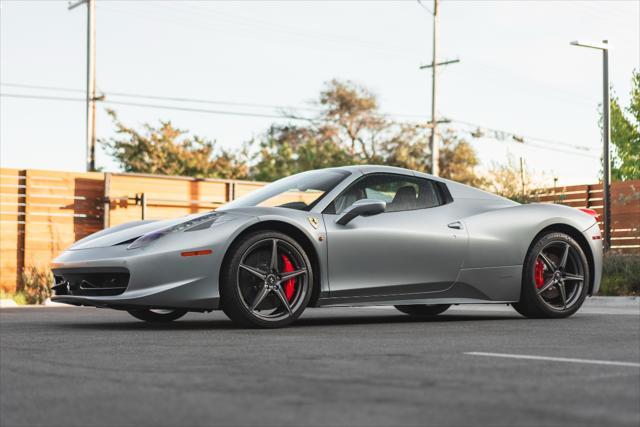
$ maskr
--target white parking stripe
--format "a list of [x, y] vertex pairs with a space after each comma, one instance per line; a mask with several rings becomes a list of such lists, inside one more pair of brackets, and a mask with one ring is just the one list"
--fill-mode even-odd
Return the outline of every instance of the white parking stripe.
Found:
[[465, 352], [466, 355], [491, 357], [521, 359], [547, 361], [563, 362], [572, 363], [594, 364], [603, 365], [633, 367], [640, 367], [640, 363], [630, 362], [611, 361], [601, 360], [584, 359], [572, 358], [552, 357], [529, 355], [510, 354], [482, 352]]

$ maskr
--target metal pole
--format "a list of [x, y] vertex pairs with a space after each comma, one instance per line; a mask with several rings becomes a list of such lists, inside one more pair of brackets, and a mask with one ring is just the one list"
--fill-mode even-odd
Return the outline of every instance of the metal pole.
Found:
[[433, 19], [433, 39], [432, 62], [432, 89], [431, 112], [431, 135], [430, 139], [431, 161], [431, 173], [435, 176], [439, 176], [439, 147], [437, 141], [437, 120], [436, 116], [437, 80], [437, 65], [438, 29], [438, 4], [439, 0], [434, 0]]
[[86, 141], [87, 171], [93, 171], [96, 169], [95, 160], [95, 152], [96, 138], [95, 134], [96, 126], [96, 110], [95, 106], [96, 94], [96, 55], [95, 0], [87, 0], [87, 94], [87, 130]]
[[[604, 216], [603, 220], [604, 234], [604, 250], [608, 251], [611, 244], [611, 211], [610, 188], [611, 175], [610, 170], [610, 151], [609, 147], [610, 141], [610, 114], [609, 71], [609, 49], [603, 49], [603, 141], [603, 210]], [[603, 43], [607, 43], [606, 39]]]
[[141, 200], [141, 219], [144, 220], [145, 220], [147, 215], [147, 206], [146, 193], [143, 192], [141, 195], [140, 202]]

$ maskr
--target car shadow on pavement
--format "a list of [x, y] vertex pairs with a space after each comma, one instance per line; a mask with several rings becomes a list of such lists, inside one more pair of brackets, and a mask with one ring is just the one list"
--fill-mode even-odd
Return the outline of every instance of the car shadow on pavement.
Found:
[[[349, 326], [379, 324], [377, 325], [407, 323], [442, 324], [467, 321], [508, 321], [525, 319], [517, 315], [455, 314], [444, 315], [428, 318], [414, 318], [404, 315], [357, 315], [318, 316], [315, 312], [312, 316], [302, 317], [287, 328], [303, 328]], [[208, 319], [204, 317], [200, 319], [194, 318], [180, 320], [168, 323], [148, 323], [134, 320], [124, 322], [120, 321], [108, 322], [101, 321], [97, 323], [86, 322], [74, 323], [61, 323], [51, 324], [51, 326], [64, 329], [123, 331], [136, 331], [151, 330], [155, 331], [198, 330], [252, 330], [238, 325], [227, 319]]]

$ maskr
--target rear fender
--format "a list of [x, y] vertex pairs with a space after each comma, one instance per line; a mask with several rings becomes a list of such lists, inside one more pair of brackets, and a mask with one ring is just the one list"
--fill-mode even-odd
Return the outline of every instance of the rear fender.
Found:
[[528, 204], [494, 210], [467, 217], [463, 219], [469, 234], [469, 249], [463, 265], [466, 268], [477, 268], [522, 265], [529, 247], [535, 237], [544, 229], [555, 224], [563, 224], [582, 232], [595, 225], [595, 218], [574, 208], [560, 205], [544, 204]]

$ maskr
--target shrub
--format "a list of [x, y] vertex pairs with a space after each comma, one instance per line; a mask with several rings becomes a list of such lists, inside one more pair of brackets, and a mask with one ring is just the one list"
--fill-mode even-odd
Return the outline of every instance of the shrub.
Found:
[[624, 254], [613, 252], [609, 252], [604, 257], [602, 282], [599, 292], [600, 295], [613, 296], [640, 296], [640, 255], [632, 254]]
[[21, 278], [18, 293], [23, 294], [25, 299], [28, 304], [43, 304], [47, 298], [51, 295], [51, 285], [53, 282], [53, 275], [49, 269], [41, 269], [35, 266], [29, 266], [24, 269], [21, 275]]

